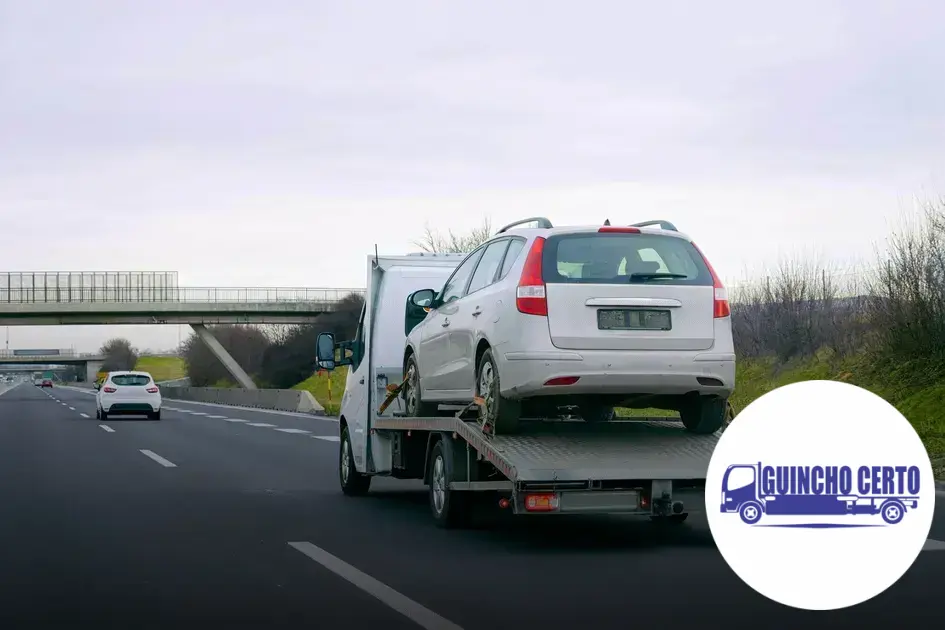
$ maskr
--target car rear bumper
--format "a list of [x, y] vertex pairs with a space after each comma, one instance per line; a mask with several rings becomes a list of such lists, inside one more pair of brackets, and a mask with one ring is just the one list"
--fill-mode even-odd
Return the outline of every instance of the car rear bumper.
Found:
[[[727, 397], [735, 390], [735, 356], [731, 353], [683, 352], [548, 351], [530, 352], [506, 352], [499, 366], [503, 395], [513, 398], [554, 395], [627, 394], [682, 395], [693, 391]], [[580, 377], [577, 382], [570, 385], [545, 385], [549, 380], [563, 377]]]
[[161, 408], [161, 403], [134, 401], [136, 402], [115, 402], [108, 404], [103, 404], [102, 408], [105, 413], [117, 415], [130, 415], [152, 413], [158, 412]]

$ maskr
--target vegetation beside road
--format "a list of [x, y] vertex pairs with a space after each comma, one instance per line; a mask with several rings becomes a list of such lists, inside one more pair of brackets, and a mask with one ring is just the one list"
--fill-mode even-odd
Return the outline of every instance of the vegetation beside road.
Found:
[[171, 356], [140, 356], [134, 367], [135, 370], [145, 371], [151, 374], [153, 379], [158, 382], [180, 379], [187, 377], [187, 367], [183, 358]]

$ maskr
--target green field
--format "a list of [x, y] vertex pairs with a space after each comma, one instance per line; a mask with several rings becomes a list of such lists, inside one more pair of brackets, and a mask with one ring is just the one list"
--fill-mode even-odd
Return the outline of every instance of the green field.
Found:
[[151, 374], [153, 379], [158, 382], [162, 381], [179, 379], [187, 376], [186, 364], [182, 358], [178, 357], [143, 356], [138, 359], [135, 368], [136, 370], [145, 371]]

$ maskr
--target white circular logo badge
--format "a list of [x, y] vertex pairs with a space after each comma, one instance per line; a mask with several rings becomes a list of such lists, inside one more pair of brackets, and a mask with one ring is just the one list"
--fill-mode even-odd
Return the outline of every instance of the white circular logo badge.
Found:
[[722, 435], [711, 459], [706, 482], [706, 507], [709, 526], [720, 553], [735, 573], [748, 585], [771, 600], [800, 609], [829, 610], [853, 606], [877, 596], [898, 581], [917, 559], [928, 537], [934, 513], [935, 490], [932, 467], [927, 451], [910, 423], [891, 404], [865, 389], [835, 381], [809, 381], [781, 387], [760, 397], [744, 409]]

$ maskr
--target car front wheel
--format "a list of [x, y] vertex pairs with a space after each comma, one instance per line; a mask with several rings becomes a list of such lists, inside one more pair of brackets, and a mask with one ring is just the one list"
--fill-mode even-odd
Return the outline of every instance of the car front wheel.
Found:
[[480, 420], [492, 426], [497, 434], [513, 434], [517, 431], [522, 411], [522, 401], [505, 398], [501, 394], [501, 387], [500, 376], [491, 349], [487, 349], [479, 361], [476, 384], [476, 394], [483, 399], [483, 403], [480, 407]]

